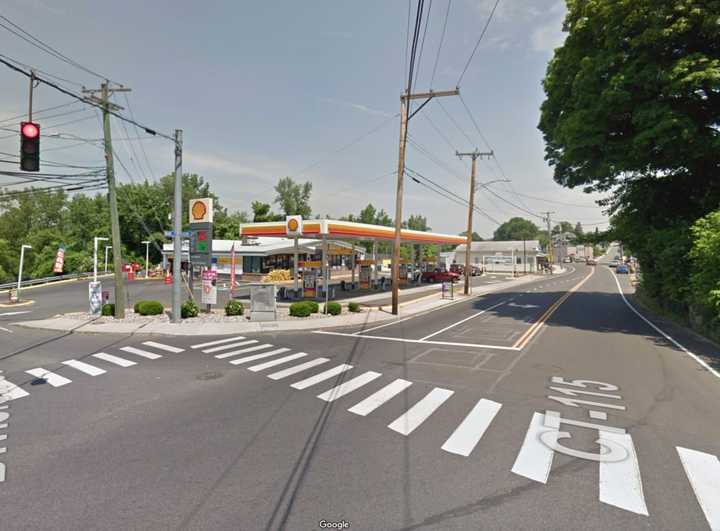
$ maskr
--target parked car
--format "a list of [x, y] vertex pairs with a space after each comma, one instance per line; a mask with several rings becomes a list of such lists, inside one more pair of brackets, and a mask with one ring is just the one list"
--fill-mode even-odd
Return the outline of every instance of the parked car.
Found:
[[577, 262], [582, 263], [586, 263], [586, 258], [583, 256], [576, 256], [575, 258], [574, 256], [574, 261]]
[[587, 259], [586, 263], [591, 266], [595, 266], [597, 265], [597, 261], [594, 259]]
[[616, 273], [619, 274], [629, 274], [629, 269], [626, 265], [622, 264], [616, 266]]
[[608, 265], [613, 268], [618, 266], [621, 263], [617, 260], [611, 260]]
[[564, 257], [566, 258], [563, 258], [562, 262], [565, 263], [571, 263], [572, 261], [573, 260], [569, 257]]
[[437, 269], [433, 271], [427, 271], [422, 273], [422, 280], [425, 282], [444, 282], [448, 281], [453, 282], [457, 281], [460, 277], [460, 274], [450, 271], [444, 271]]
[[460, 264], [451, 264], [450, 267], [449, 271], [463, 276], [465, 268], [464, 265]]
[[473, 276], [478, 276], [482, 275], [483, 272], [481, 267], [473, 265], [472, 267], [471, 274]]

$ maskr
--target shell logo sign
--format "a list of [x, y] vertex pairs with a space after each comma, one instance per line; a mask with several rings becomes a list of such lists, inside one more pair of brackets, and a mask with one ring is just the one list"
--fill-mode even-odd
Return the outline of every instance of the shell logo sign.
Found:
[[189, 205], [189, 223], [213, 223], [213, 198], [200, 198], [190, 200]]
[[302, 216], [298, 215], [292, 216], [286, 216], [286, 234], [289, 236], [298, 236], [302, 235], [303, 227], [302, 222], [303, 224]]

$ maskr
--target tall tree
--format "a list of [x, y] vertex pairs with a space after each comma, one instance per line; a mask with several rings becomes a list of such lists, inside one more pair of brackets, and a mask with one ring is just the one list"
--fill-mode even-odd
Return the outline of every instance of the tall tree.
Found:
[[309, 181], [302, 184], [297, 183], [290, 177], [285, 177], [280, 179], [275, 187], [276, 195], [274, 202], [280, 205], [285, 215], [300, 215], [304, 218], [311, 218], [312, 210], [309, 203], [312, 190], [312, 185]]
[[519, 217], [513, 217], [498, 227], [494, 233], [493, 239], [496, 241], [523, 240], [536, 239], [540, 230], [532, 221]]
[[253, 201], [251, 204], [251, 208], [253, 212], [253, 222], [263, 222], [278, 221], [283, 219], [283, 215], [274, 214], [271, 210], [271, 205], [260, 201]]

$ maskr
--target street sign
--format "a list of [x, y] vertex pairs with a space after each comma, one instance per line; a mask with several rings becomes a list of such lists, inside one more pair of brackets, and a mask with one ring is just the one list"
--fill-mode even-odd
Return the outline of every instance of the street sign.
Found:
[[[175, 231], [164, 231], [164, 236], [167, 238], [174, 238], [175, 235]], [[189, 231], [182, 231], [181, 233], [181, 237], [184, 238], [190, 238], [193, 232]]]
[[213, 223], [198, 223], [192, 225], [190, 240], [190, 260], [193, 264], [210, 266], [212, 262]]

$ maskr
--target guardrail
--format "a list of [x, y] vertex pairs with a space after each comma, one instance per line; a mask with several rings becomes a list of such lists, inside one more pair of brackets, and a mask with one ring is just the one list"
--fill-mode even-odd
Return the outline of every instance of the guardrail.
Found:
[[[38, 285], [47, 284], [63, 280], [78, 279], [85, 278], [93, 276], [93, 272], [87, 272], [83, 273], [76, 273], [36, 279], [25, 280], [21, 282], [21, 288], [24, 287]], [[0, 291], [5, 290], [12, 289], [17, 287], [17, 281], [4, 284], [0, 284]], [[99, 277], [101, 274], [98, 274]]]

